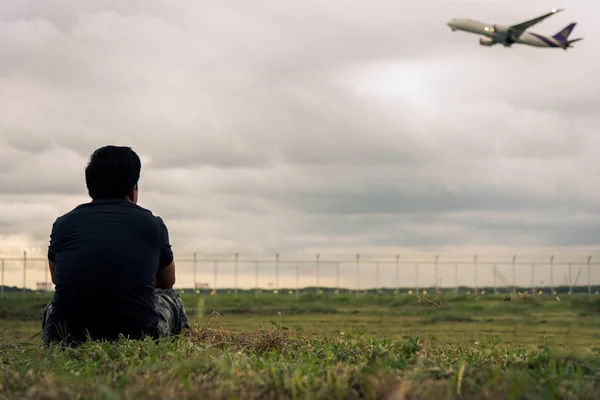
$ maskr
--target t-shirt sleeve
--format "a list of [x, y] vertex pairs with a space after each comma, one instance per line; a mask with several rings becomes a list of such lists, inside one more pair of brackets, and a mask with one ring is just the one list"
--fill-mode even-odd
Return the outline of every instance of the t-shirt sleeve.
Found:
[[58, 220], [56, 220], [53, 224], [51, 230], [49, 243], [48, 250], [47, 254], [48, 260], [54, 263], [56, 260], [56, 252], [57, 230], [57, 224]]
[[169, 239], [169, 235], [168, 230], [162, 218], [157, 217], [162, 234], [163, 238], [162, 239], [160, 253], [159, 268], [164, 268], [171, 264], [174, 258], [171, 246]]

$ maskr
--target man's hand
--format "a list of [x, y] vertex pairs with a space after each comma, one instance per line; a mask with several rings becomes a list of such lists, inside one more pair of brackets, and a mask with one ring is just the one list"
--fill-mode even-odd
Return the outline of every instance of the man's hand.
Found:
[[173, 260], [168, 266], [164, 268], [160, 268], [157, 273], [156, 279], [154, 285], [155, 288], [168, 289], [172, 289], [173, 286], [176, 280], [175, 273], [175, 264]]

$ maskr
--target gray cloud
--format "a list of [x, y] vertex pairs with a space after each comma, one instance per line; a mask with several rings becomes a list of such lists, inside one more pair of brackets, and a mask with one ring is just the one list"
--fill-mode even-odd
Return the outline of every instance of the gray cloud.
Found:
[[[473, 4], [431, 0], [409, 4], [387, 1], [330, 2], [300, 1], [279, 4], [263, 1], [235, 5], [185, 0], [167, 7], [160, 1], [28, 1], [0, 4], [0, 198], [0, 234], [29, 234], [33, 244], [44, 246], [52, 219], [87, 199], [82, 171], [92, 150], [108, 143], [130, 145], [143, 157], [140, 203], [165, 219], [178, 249], [259, 249], [271, 251], [315, 248], [487, 246], [569, 246], [598, 244], [596, 225], [600, 194], [598, 155], [600, 140], [596, 132], [600, 60], [587, 39], [568, 52], [544, 49], [480, 47], [476, 36], [450, 32], [445, 22], [462, 16], [502, 23], [518, 22], [545, 12], [546, 5], [533, 3]], [[600, 7], [589, 2], [571, 0], [564, 5], [568, 10], [535, 28], [537, 32], [553, 34], [572, 20], [579, 21], [575, 35], [593, 39], [599, 30], [592, 17]]]

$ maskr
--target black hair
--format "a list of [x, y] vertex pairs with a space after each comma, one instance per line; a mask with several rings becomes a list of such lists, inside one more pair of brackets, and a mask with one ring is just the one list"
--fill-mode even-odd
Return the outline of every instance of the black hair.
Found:
[[109, 145], [99, 148], [93, 152], [85, 169], [85, 177], [89, 195], [92, 199], [109, 198], [125, 198], [139, 180], [141, 168], [141, 162], [139, 156], [129, 147]]

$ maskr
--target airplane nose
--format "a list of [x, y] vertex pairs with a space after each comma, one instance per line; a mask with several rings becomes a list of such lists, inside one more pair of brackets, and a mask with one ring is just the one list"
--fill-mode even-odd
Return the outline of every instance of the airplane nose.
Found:
[[453, 30], [457, 29], [456, 28], [454, 22], [454, 20], [451, 21], [446, 24]]

